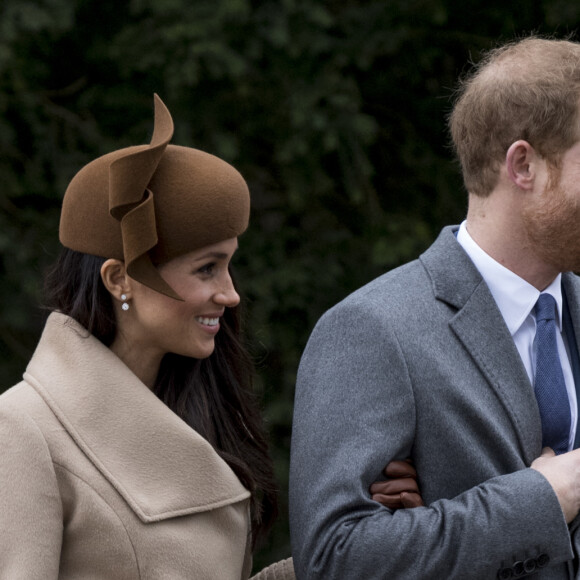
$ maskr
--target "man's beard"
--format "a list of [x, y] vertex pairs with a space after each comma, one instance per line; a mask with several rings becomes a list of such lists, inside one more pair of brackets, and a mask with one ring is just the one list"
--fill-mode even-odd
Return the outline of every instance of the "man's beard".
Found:
[[[532, 208], [524, 210], [522, 217], [529, 241], [533, 251], [538, 257], [561, 272], [570, 271], [580, 271], [580, 208], [578, 197], [567, 195], [566, 191], [560, 187], [560, 180], [557, 176], [545, 190], [541, 203]], [[578, 195], [580, 197], [580, 185]]]

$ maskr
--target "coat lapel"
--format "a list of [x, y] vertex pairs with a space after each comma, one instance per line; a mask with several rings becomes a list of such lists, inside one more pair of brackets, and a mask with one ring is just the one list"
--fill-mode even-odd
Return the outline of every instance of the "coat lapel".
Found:
[[452, 227], [444, 229], [432, 247], [420, 259], [430, 274], [436, 298], [456, 308], [458, 312], [448, 321], [452, 330], [472, 357], [478, 368], [500, 400], [518, 436], [524, 460], [529, 465], [538, 454], [541, 447], [541, 423], [536, 400], [524, 366], [503, 318], [487, 286], [476, 268], [455, 238]]
[[246, 499], [250, 495], [229, 467], [217, 454], [211, 445], [169, 409], [107, 348], [71, 318], [54, 312], [49, 318], [40, 342], [24, 377], [41, 395], [80, 449], [119, 492], [143, 522], [147, 522], [209, 510]]

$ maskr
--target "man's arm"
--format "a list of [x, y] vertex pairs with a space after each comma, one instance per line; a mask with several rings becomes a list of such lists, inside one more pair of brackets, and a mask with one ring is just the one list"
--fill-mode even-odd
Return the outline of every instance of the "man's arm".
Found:
[[307, 579], [452, 578], [494, 578], [503, 567], [512, 565], [517, 555], [526, 553], [542, 565], [558, 565], [573, 557], [567, 528], [558, 499], [547, 479], [534, 468], [490, 479], [452, 499], [440, 499], [427, 507], [393, 512], [370, 499], [368, 489], [391, 460], [412, 457], [416, 420], [414, 395], [403, 353], [387, 321], [368, 305], [342, 303], [325, 315], [313, 333], [303, 357], [298, 377], [293, 432], [290, 483], [290, 512], [292, 541], [296, 572], [299, 579]]

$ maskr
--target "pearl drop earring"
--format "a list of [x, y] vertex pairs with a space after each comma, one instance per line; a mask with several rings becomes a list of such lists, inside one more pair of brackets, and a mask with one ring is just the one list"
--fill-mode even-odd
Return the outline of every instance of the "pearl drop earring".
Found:
[[121, 296], [121, 300], [123, 301], [122, 305], [122, 309], [125, 311], [129, 310], [130, 307], [128, 303], [126, 302], [127, 298], [126, 294], [122, 294]]

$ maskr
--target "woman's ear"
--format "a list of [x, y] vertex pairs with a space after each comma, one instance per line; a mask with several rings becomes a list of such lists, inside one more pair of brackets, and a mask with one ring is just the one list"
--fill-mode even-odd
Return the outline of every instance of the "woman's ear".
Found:
[[530, 144], [524, 140], [518, 140], [511, 145], [506, 154], [506, 167], [508, 176], [511, 182], [520, 189], [527, 191], [533, 189], [535, 180], [538, 176], [539, 165], [544, 162], [542, 158]]
[[131, 288], [131, 278], [127, 275], [125, 264], [123, 261], [115, 259], [107, 259], [101, 267], [100, 272], [101, 278], [105, 287], [114, 298], [120, 301], [124, 301], [130, 298]]

